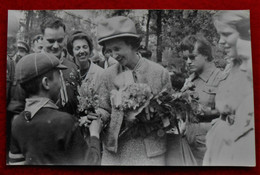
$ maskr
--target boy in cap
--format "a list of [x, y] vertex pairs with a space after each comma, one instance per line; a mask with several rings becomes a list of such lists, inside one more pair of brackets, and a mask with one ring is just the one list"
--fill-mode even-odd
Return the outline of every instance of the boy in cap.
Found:
[[23, 57], [28, 54], [29, 54], [30, 49], [28, 44], [24, 41], [21, 41], [21, 40], [17, 42], [17, 49], [18, 49], [16, 54], [15, 63], [17, 64], [18, 61]]
[[10, 164], [15, 165], [23, 164], [28, 165], [76, 165], [99, 164], [100, 160], [100, 146], [99, 135], [102, 125], [100, 118], [92, 122], [89, 128], [91, 138], [90, 145], [87, 144], [81, 134], [77, 123], [74, 117], [67, 113], [59, 111], [57, 106], [54, 103], [59, 97], [61, 85], [61, 79], [60, 70], [66, 69], [67, 67], [61, 64], [55, 56], [47, 53], [35, 53], [26, 56], [21, 60], [18, 63], [16, 67], [16, 76], [22, 87], [29, 96], [26, 100], [25, 110], [20, 115], [15, 117], [12, 123], [12, 134], [10, 152], [9, 154]]
[[[52, 54], [56, 56], [62, 64], [69, 68], [61, 71], [65, 82], [63, 86], [61, 96], [58, 100], [57, 106], [63, 111], [72, 114], [72, 115], [77, 113], [77, 103], [78, 103], [76, 94], [78, 84], [77, 79], [78, 78], [77, 67], [73, 62], [68, 59], [68, 55], [65, 49], [65, 30], [66, 28], [64, 24], [61, 19], [53, 17], [54, 18], [47, 17], [41, 25], [41, 30], [43, 37], [42, 43], [44, 48], [43, 47], [44, 52]], [[7, 108], [7, 110], [11, 112], [15, 115], [20, 113], [24, 109], [25, 101], [25, 95], [19, 84], [17, 84], [14, 94]]]

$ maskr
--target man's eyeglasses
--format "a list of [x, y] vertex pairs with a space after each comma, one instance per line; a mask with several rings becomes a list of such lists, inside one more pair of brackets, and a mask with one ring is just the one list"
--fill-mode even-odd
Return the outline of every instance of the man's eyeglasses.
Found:
[[187, 55], [189, 56], [183, 56], [183, 58], [186, 62], [187, 61], [189, 57], [190, 60], [195, 60], [196, 56], [197, 55], [191, 54]]

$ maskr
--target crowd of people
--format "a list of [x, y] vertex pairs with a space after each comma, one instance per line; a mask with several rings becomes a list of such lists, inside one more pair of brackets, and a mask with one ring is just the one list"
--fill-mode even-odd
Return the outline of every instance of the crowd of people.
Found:
[[[179, 45], [179, 49], [188, 69], [188, 77], [177, 85], [180, 91], [184, 93], [191, 84], [198, 95], [198, 101], [202, 108], [193, 120], [178, 118], [177, 132], [167, 133], [161, 133], [156, 130], [151, 132], [144, 132], [144, 128], [149, 128], [149, 122], [136, 122], [136, 118], [130, 117], [123, 111], [116, 108], [111, 97], [113, 90], [121, 91], [133, 83], [144, 84], [149, 86], [153, 94], [159, 94], [162, 90], [172, 94], [177, 94], [175, 74], [171, 73], [161, 65], [150, 60], [151, 52], [141, 47], [142, 38], [136, 31], [135, 23], [127, 17], [118, 16], [102, 20], [98, 23], [97, 32], [97, 42], [102, 48], [104, 60], [96, 59], [95, 49], [92, 39], [84, 30], [73, 30], [65, 41], [66, 27], [60, 18], [47, 17], [41, 24], [41, 34], [33, 37], [31, 49], [25, 41], [16, 41], [16, 34], [19, 28], [19, 21], [11, 12], [8, 19], [7, 84], [6, 98], [7, 104], [7, 164], [12, 165], [125, 165], [212, 166], [255, 166], [255, 139], [252, 64], [249, 11], [238, 10], [230, 11], [218, 11], [213, 16], [213, 23], [220, 37], [219, 42], [225, 49], [228, 59], [228, 63], [223, 71], [214, 65], [214, 54], [209, 42], [203, 35], [187, 35]], [[79, 112], [79, 87], [84, 84], [91, 86], [100, 99], [97, 109], [87, 112]], [[147, 106], [136, 115], [147, 116]], [[128, 130], [121, 136], [122, 131], [131, 124], [132, 128]]]

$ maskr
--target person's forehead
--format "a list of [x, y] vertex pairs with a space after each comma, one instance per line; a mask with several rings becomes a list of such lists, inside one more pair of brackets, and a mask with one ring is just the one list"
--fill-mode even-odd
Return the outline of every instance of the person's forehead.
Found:
[[60, 26], [59, 28], [46, 28], [44, 31], [44, 35], [42, 36], [46, 38], [49, 37], [61, 36], [64, 37], [65, 36], [65, 32], [63, 27]]
[[189, 50], [185, 50], [183, 51], [182, 52], [183, 56], [187, 56], [191, 53], [190, 52]]
[[88, 45], [88, 43], [86, 39], [82, 38], [80, 39], [75, 39], [73, 42], [73, 46], [78, 45], [85, 44], [83, 45]]
[[214, 23], [217, 31], [220, 32], [231, 32], [231, 31], [235, 32], [236, 31], [233, 26], [230, 25], [222, 21], [217, 21]]

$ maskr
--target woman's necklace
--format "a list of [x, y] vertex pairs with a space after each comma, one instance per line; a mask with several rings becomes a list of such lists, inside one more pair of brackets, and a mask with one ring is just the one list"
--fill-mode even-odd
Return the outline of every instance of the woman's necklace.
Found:
[[81, 73], [84, 71], [80, 71], [80, 76], [81, 80], [85, 79], [86, 76], [88, 72], [88, 68], [85, 72], [84, 70], [85, 73], [83, 74]]

